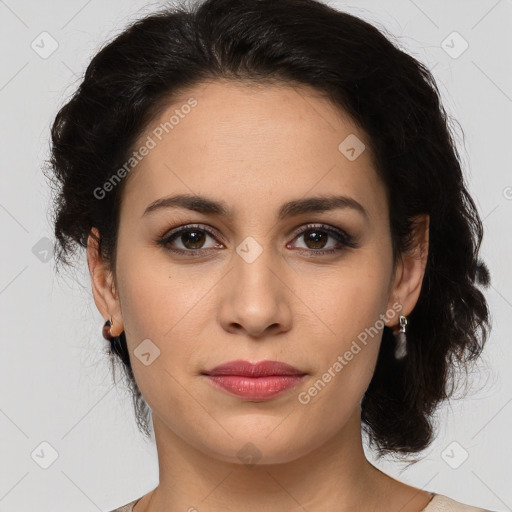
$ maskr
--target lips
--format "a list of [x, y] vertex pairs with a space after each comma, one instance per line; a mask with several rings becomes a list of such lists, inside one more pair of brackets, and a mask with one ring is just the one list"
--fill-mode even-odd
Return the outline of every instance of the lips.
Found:
[[268, 400], [296, 387], [305, 377], [306, 373], [288, 364], [276, 361], [265, 361], [254, 363], [239, 360], [225, 363], [203, 373], [214, 387], [230, 394], [246, 400], [257, 401]]
[[273, 376], [297, 376], [304, 375], [306, 373], [286, 363], [275, 361], [263, 361], [256, 363], [250, 363], [249, 361], [237, 360], [219, 365], [203, 373], [210, 376], [219, 376], [223, 375], [230, 376], [258, 377]]

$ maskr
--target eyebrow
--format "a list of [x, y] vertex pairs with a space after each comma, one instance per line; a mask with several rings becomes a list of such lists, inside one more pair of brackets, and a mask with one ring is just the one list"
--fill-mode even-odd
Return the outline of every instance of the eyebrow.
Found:
[[[292, 200], [283, 204], [280, 208], [278, 214], [278, 220], [313, 212], [322, 212], [337, 209], [351, 209], [359, 212], [368, 220], [370, 215], [361, 204], [351, 197], [345, 196], [325, 195], [327, 196], [321, 196]], [[190, 210], [205, 214], [209, 214], [224, 217], [231, 217], [233, 213], [225, 202], [211, 199], [203, 196], [187, 194], [181, 194], [158, 199], [149, 204], [142, 215], [143, 217], [150, 213], [160, 209], [175, 208], [181, 208]]]

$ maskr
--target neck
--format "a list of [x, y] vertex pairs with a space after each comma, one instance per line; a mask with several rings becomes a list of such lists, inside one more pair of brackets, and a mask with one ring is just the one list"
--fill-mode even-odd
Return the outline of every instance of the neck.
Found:
[[[317, 446], [307, 452], [286, 462], [252, 465], [226, 460], [214, 453], [208, 453], [209, 446], [194, 447], [174, 432], [155, 415], [153, 421], [158, 450], [160, 481], [158, 487], [139, 501], [133, 512], [154, 512], [201, 511], [216, 512], [232, 510], [279, 512], [286, 510], [291, 512], [309, 510], [334, 510], [342, 512], [352, 510], [382, 510], [382, 497], [390, 492], [390, 483], [396, 482], [367, 461], [362, 446], [360, 419], [360, 409], [358, 407], [341, 430], [331, 435], [326, 431], [324, 439], [318, 439]], [[243, 448], [240, 452], [249, 454], [251, 449]], [[294, 449], [293, 443], [289, 443], [289, 450]]]

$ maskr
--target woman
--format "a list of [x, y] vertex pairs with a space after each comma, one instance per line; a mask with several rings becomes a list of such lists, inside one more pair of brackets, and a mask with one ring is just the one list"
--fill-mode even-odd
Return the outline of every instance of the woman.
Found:
[[76, 245], [86, 248], [95, 303], [106, 321], [102, 332], [130, 380], [140, 430], [148, 435], [151, 414], [158, 454], [160, 482], [151, 492], [116, 510], [125, 512], [224, 511], [397, 511], [484, 510], [396, 480], [373, 466], [364, 456], [362, 431], [379, 455], [409, 456], [425, 449], [434, 439], [432, 416], [437, 405], [450, 396], [446, 386], [457, 362], [466, 364], [478, 358], [488, 334], [490, 311], [478, 285], [489, 286], [489, 270], [477, 257], [483, 234], [481, 221], [465, 185], [458, 156], [433, 77], [423, 65], [393, 45], [372, 25], [314, 0], [209, 0], [193, 7], [162, 10], [134, 23], [93, 57], [79, 89], [57, 115], [52, 130], [52, 167], [60, 193], [55, 200], [55, 231], [58, 242], [57, 260], [64, 263]]

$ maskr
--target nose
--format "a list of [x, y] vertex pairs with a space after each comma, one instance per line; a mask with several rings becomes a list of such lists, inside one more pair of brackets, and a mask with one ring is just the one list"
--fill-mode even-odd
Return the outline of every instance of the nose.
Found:
[[285, 260], [269, 248], [265, 248], [253, 239], [249, 238], [239, 245], [236, 252], [233, 256], [232, 269], [226, 277], [223, 284], [219, 317], [222, 326], [227, 332], [245, 334], [252, 338], [258, 338], [287, 331], [291, 328], [291, 317], [290, 302], [293, 296], [288, 282], [292, 272]]

